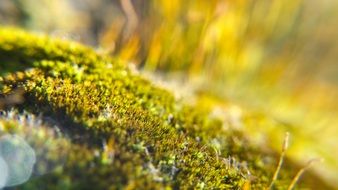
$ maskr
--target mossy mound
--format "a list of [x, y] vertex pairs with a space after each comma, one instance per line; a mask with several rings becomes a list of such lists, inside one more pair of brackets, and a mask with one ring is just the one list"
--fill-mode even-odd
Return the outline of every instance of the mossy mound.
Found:
[[[166, 90], [156, 86], [149, 81], [132, 72], [118, 59], [99, 54], [93, 50], [76, 43], [51, 38], [46, 36], [32, 35], [16, 29], [0, 29], [0, 88], [3, 112], [0, 118], [0, 135], [6, 133], [22, 135], [30, 143], [45, 147], [48, 163], [61, 159], [59, 166], [45, 174], [31, 178], [28, 182], [21, 185], [19, 189], [93, 189], [162, 189], [188, 189], [193, 188], [212, 189], [263, 189], [269, 186], [279, 157], [262, 148], [251, 145], [242, 132], [225, 128], [221, 120], [211, 116], [208, 111], [199, 109], [198, 105], [192, 106], [176, 101], [172, 94]], [[274, 189], [284, 189], [290, 182], [294, 170], [290, 169], [281, 173], [279, 180], [275, 184]], [[10, 100], [18, 91], [22, 91], [23, 100], [10, 104], [3, 100]], [[55, 144], [59, 145], [59, 149], [47, 148]], [[32, 115], [39, 115], [38, 119], [32, 119]], [[67, 150], [58, 155], [57, 150]], [[37, 156], [45, 153], [37, 150]], [[37, 167], [41, 161], [37, 159]], [[51, 143], [44, 144], [44, 140]], [[47, 132], [51, 130], [60, 132]]]

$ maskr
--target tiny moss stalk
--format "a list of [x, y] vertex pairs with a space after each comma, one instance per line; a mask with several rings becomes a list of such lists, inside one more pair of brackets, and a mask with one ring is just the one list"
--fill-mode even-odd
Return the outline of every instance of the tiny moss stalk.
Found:
[[279, 173], [281, 168], [282, 168], [283, 162], [285, 155], [286, 152], [288, 147], [289, 141], [289, 133], [288, 131], [285, 135], [283, 144], [282, 149], [282, 150], [279, 160], [278, 165], [275, 172], [274, 173], [273, 177], [269, 186], [268, 189], [271, 190], [275, 182], [278, 178]]

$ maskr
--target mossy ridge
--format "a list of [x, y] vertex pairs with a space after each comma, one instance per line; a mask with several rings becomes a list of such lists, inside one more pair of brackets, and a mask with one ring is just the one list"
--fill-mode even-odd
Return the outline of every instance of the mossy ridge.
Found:
[[2, 52], [1, 56], [6, 56], [13, 55], [16, 57], [10, 57], [11, 60], [17, 60], [24, 63], [31, 63], [35, 60], [53, 60], [66, 61], [88, 67], [88, 69], [91, 67], [95, 67], [100, 64], [105, 64], [110, 61], [110, 58], [106, 56], [100, 55], [96, 52], [90, 48], [81, 45], [75, 42], [71, 42], [51, 37], [44, 35], [33, 36], [21, 30], [13, 28], [0, 28], [0, 36], [1, 52]]
[[[31, 35], [21, 31], [0, 29], [0, 46], [1, 58], [5, 58], [6, 65], [0, 64], [4, 67], [13, 62], [26, 65], [31, 70], [19, 71], [1, 78], [1, 92], [7, 94], [17, 87], [25, 88], [27, 100], [20, 108], [65, 118], [88, 129], [92, 139], [106, 140], [114, 154], [114, 160], [109, 166], [101, 167], [98, 161], [90, 160], [98, 166], [91, 169], [85, 166], [84, 173], [88, 172], [88, 176], [103, 174], [100, 179], [111, 179], [110, 183], [117, 188], [124, 186], [146, 187], [148, 185], [156, 187], [178, 187], [182, 188], [197, 187], [239, 189], [250, 180], [247, 171], [257, 178], [251, 181], [252, 188], [261, 188], [266, 187], [272, 174], [275, 161], [265, 163], [260, 159], [269, 156], [246, 144], [245, 138], [230, 131], [223, 131], [221, 122], [210, 118], [196, 108], [187, 106], [183, 110], [178, 108], [173, 96], [168, 92], [153, 85], [148, 81], [134, 74], [113, 59], [97, 54], [92, 50], [73, 43]], [[247, 162], [248, 168], [239, 168], [240, 164], [230, 164], [220, 158], [229, 156]], [[72, 168], [62, 174], [82, 185], [95, 181], [76, 180], [76, 175], [72, 175]], [[211, 140], [217, 140], [222, 148], [221, 155], [216, 155]], [[124, 176], [116, 180], [112, 179], [115, 175]], [[101, 149], [98, 144], [91, 148]], [[91, 146], [91, 139], [86, 143]]]

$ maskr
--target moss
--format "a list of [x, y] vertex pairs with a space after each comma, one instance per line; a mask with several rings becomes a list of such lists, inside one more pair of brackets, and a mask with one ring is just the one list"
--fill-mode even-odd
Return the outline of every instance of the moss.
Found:
[[[221, 120], [211, 117], [208, 111], [199, 109], [198, 105], [189, 105], [176, 101], [172, 94], [166, 90], [156, 86], [149, 81], [129, 71], [122, 61], [105, 55], [101, 55], [90, 48], [78, 44], [41, 35], [34, 35], [15, 29], [0, 29], [0, 90], [4, 98], [11, 96], [18, 89], [24, 89], [24, 101], [15, 106], [18, 115], [28, 112], [42, 117], [43, 128], [31, 128], [30, 130], [42, 131], [51, 128], [46, 117], [58, 122], [62, 137], [54, 136], [50, 138], [53, 143], [64, 141], [67, 146], [67, 154], [58, 156], [66, 158], [59, 169], [33, 179], [19, 187], [23, 189], [47, 188], [52, 189], [89, 189], [93, 187], [100, 189], [187, 189], [195, 187], [202, 189], [241, 189], [250, 186], [254, 189], [262, 189], [268, 186], [278, 160], [274, 154], [252, 145], [242, 132], [224, 128]], [[284, 189], [288, 184], [293, 170], [282, 173], [280, 180], [275, 184], [276, 189]], [[28, 127], [26, 123], [18, 123], [18, 119], [9, 119], [7, 115], [0, 120], [7, 126], [11, 121], [16, 126]], [[24, 129], [22, 134], [27, 134]]]

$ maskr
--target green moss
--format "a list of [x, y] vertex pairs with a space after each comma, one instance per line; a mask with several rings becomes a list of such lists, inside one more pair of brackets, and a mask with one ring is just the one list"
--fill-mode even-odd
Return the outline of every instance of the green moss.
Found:
[[[67, 158], [60, 169], [32, 179], [19, 187], [23, 189], [34, 189], [38, 187], [45, 187], [49, 189], [88, 189], [92, 187], [99, 189], [118, 189], [122, 188], [133, 189], [186, 189], [196, 187], [202, 189], [240, 189], [249, 185], [254, 189], [261, 189], [268, 186], [276, 165], [277, 159], [274, 155], [252, 145], [240, 131], [225, 129], [221, 120], [210, 117], [208, 111], [199, 109], [198, 106], [185, 105], [176, 101], [172, 94], [166, 90], [156, 86], [149, 81], [128, 70], [118, 59], [98, 54], [94, 50], [75, 43], [43, 36], [29, 34], [15, 29], [0, 29], [0, 87], [3, 96], [8, 97], [18, 88], [24, 89], [25, 101], [15, 106], [18, 112], [28, 112], [58, 121], [60, 130], [68, 137], [53, 137], [52, 141], [57, 142], [64, 138], [67, 143]], [[289, 183], [293, 170], [282, 173], [280, 180], [275, 185], [276, 189], [284, 189]], [[48, 128], [48, 121], [42, 119], [45, 124], [44, 128]], [[8, 120], [2, 119], [1, 122], [8, 124]], [[18, 122], [14, 118], [11, 122]]]

